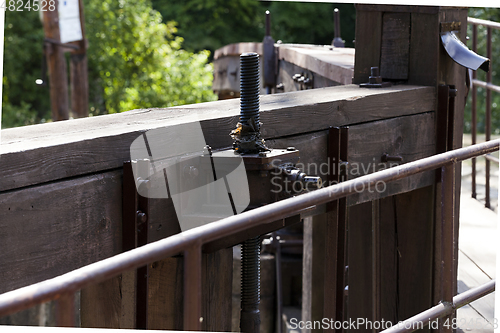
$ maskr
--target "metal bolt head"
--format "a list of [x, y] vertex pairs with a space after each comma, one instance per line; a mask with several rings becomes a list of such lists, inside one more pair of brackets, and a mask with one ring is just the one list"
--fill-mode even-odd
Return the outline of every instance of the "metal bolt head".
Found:
[[294, 151], [297, 149], [295, 147], [289, 146], [291, 147], [287, 147], [287, 151]]
[[147, 222], [147, 215], [144, 213], [140, 211], [137, 211], [137, 222], [139, 223], [143, 223]]

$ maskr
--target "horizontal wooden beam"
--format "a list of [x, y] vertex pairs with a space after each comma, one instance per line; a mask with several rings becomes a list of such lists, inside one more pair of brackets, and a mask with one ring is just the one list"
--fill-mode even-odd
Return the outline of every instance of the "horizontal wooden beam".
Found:
[[[188, 122], [200, 121], [204, 132], [206, 142], [214, 148], [228, 147], [233, 143], [228, 133], [236, 127], [239, 117], [239, 99], [196, 104], [163, 109], [153, 109], [135, 110], [123, 113], [29, 126], [3, 130], [0, 148], [0, 192], [66, 178], [84, 175], [122, 167], [123, 161], [130, 159], [129, 147], [133, 140], [147, 130], [172, 126]], [[372, 89], [360, 88], [355, 85], [348, 85], [272, 95], [261, 96], [261, 109], [262, 133], [265, 138], [276, 138], [326, 129], [332, 126], [349, 125], [394, 117], [431, 111], [435, 109], [436, 100], [435, 91], [433, 87], [409, 86], [402, 85], [381, 89]]]

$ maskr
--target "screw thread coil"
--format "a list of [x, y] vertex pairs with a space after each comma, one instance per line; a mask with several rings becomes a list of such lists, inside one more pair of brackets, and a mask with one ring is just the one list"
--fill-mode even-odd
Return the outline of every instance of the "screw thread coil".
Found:
[[242, 245], [242, 249], [241, 256], [242, 260], [241, 265], [242, 270], [241, 291], [241, 295], [242, 309], [251, 309], [253, 308], [258, 309], [258, 305], [260, 302], [260, 236], [252, 238], [245, 241]]
[[240, 55], [240, 122], [244, 125], [250, 125], [250, 119], [254, 118], [255, 129], [257, 133], [260, 129], [259, 101], [260, 83], [259, 56], [257, 53], [250, 52], [252, 53], [245, 53]]

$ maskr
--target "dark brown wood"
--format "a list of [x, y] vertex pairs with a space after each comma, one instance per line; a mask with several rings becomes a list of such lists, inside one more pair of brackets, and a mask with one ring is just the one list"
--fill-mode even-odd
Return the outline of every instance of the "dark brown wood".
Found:
[[[93, 117], [57, 124], [53, 123], [12, 129], [2, 131], [0, 174], [0, 191], [17, 188], [63, 178], [81, 175], [108, 169], [121, 168], [123, 161], [130, 159], [129, 150], [131, 142], [138, 137], [143, 130], [172, 126], [180, 121], [196, 121], [201, 120], [206, 142], [214, 148], [229, 147], [233, 143], [228, 133], [235, 127], [239, 117], [239, 100], [227, 100], [214, 103], [205, 103], [165, 109], [140, 110], [99, 117]], [[325, 129], [331, 125], [335, 126], [377, 120], [405, 114], [411, 114], [434, 110], [435, 94], [431, 88], [423, 87], [399, 86], [381, 90], [360, 88], [350, 85], [281, 94], [261, 96], [261, 120], [264, 124], [262, 130], [265, 138], [274, 138]], [[220, 110], [227, 110], [222, 115]]]
[[122, 281], [120, 277], [116, 277], [107, 281], [91, 286], [82, 290], [81, 295], [80, 307], [81, 317], [81, 326], [88, 328], [134, 328], [121, 325], [122, 317], [131, 313], [122, 312], [122, 298], [120, 297], [122, 294]]
[[365, 5], [356, 5], [356, 31], [355, 40], [356, 52], [354, 74], [353, 83], [358, 84], [367, 82], [371, 73], [370, 68], [380, 66], [380, 61], [382, 37], [382, 12], [378, 11], [367, 11], [363, 9], [367, 6]]
[[[349, 175], [351, 179], [370, 173], [433, 155], [435, 150], [434, 121], [436, 115], [432, 112], [411, 116], [407, 116], [352, 126], [349, 129]], [[434, 172], [428, 172], [387, 184], [380, 184], [362, 193], [357, 193], [347, 198], [348, 204], [352, 205], [394, 194], [411, 191], [419, 187], [431, 185], [434, 181]], [[403, 162], [382, 162], [382, 155], [387, 154], [402, 157]]]
[[87, 58], [86, 54], [71, 54], [70, 58], [71, 98], [71, 107], [73, 118], [79, 118], [88, 117], [89, 113], [88, 100], [88, 73]]
[[384, 13], [382, 27], [381, 57], [380, 64], [380, 74], [383, 79], [400, 80], [408, 80], [409, 65], [410, 33], [411, 18], [410, 13]]
[[56, 319], [58, 327], [75, 327], [75, 294], [62, 294], [56, 302]]
[[[202, 277], [202, 313], [203, 321], [201, 326], [203, 331], [219, 331], [217, 332], [231, 331], [231, 318], [232, 306], [231, 302], [233, 269], [233, 250], [231, 247], [208, 254], [203, 254]], [[262, 289], [262, 294], [266, 297], [266, 291]]]
[[[301, 320], [306, 321], [312, 321], [312, 304], [313, 282], [313, 278], [314, 274], [313, 269], [313, 218], [311, 217], [304, 218], [303, 248], [302, 271], [302, 305]], [[303, 332], [311, 333], [311, 329], [306, 329]]]
[[[48, 68], [52, 117], [54, 121], [64, 120], [69, 119], [68, 94], [68, 85], [66, 59], [65, 59], [63, 47], [53, 43], [46, 42], [46, 53]], [[57, 10], [51, 11], [48, 10], [43, 12], [43, 24], [45, 36], [46, 37], [60, 42], [59, 23], [57, 7], [58, 5], [56, 1], [55, 5]]]
[[184, 309], [183, 316], [184, 321], [183, 325], [183, 329], [187, 331], [197, 331], [201, 330], [201, 326], [203, 320], [202, 313], [202, 259], [201, 246], [198, 245], [184, 251], [184, 298], [183, 305]]
[[438, 84], [439, 48], [441, 48], [439, 34], [439, 19], [437, 15], [424, 13], [411, 13], [411, 36], [410, 55], [409, 84], [435, 85]]
[[70, 72], [71, 104], [71, 109], [73, 117], [76, 118], [88, 117], [89, 113], [88, 102], [88, 70], [86, 50], [87, 48], [87, 42], [85, 36], [85, 20], [83, 0], [79, 0], [79, 10], [82, 36], [82, 40], [71, 43], [79, 47], [79, 49], [71, 52], [70, 59]]
[[149, 312], [148, 321], [148, 328], [154, 330], [168, 329], [171, 330], [182, 330], [183, 320], [183, 257], [174, 257], [151, 263], [149, 271], [149, 303], [148, 308]]
[[121, 171], [112, 171], [79, 178], [61, 181], [21, 190], [0, 194], [0, 242], [6, 250], [0, 254], [0, 292], [5, 292], [47, 279], [112, 256], [121, 252]]

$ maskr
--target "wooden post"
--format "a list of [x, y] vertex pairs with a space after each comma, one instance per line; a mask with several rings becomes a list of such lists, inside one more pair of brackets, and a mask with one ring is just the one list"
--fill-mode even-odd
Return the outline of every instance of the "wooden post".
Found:
[[[441, 44], [440, 36], [441, 22], [459, 22], [461, 27], [458, 35], [464, 43], [467, 26], [467, 8], [428, 6], [357, 5], [356, 42], [356, 54], [353, 84], [368, 82], [371, 67], [379, 67], [382, 79], [412, 85], [422, 85], [434, 87], [437, 95], [439, 85], [451, 85], [457, 88], [456, 102], [443, 110], [436, 103], [436, 119], [442, 119], [443, 112], [451, 112], [453, 117], [444, 128], [436, 121], [436, 130], [437, 140], [443, 139], [450, 141], [445, 149], [455, 149], [461, 147], [463, 128], [463, 113], [466, 88], [465, 83], [466, 69], [455, 63], [448, 55]], [[437, 273], [441, 258], [441, 244], [439, 223], [440, 206], [436, 199], [441, 190], [440, 179], [436, 179], [435, 185], [395, 196], [394, 201], [382, 200], [380, 210], [381, 239], [395, 239], [396, 245], [385, 242], [381, 245], [382, 276], [381, 285], [367, 286], [357, 286], [361, 294], [381, 290], [385, 296], [379, 315], [392, 320], [402, 320], [441, 301], [440, 291], [436, 287], [441, 277]], [[369, 239], [366, 230], [350, 228], [350, 241], [353, 245], [358, 240]], [[456, 164], [455, 172], [457, 176], [454, 183], [456, 201], [459, 202], [460, 176], [460, 165]], [[456, 241], [458, 239], [458, 208], [455, 204], [453, 221]], [[349, 260], [356, 263], [356, 256], [362, 256], [362, 252], [354, 247]], [[417, 253], [405, 244], [415, 244], [421, 249], [426, 249], [425, 253]], [[394, 263], [387, 260], [395, 245], [397, 248]], [[360, 308], [352, 309], [350, 316], [356, 317], [363, 313]], [[361, 302], [353, 293], [349, 293], [350, 302]], [[412, 290], [417, 290], [417, 282], [423, 292], [413, 294]], [[455, 244], [453, 257], [457, 257], [458, 246]], [[349, 272], [355, 274], [355, 267], [349, 266]], [[433, 214], [432, 223], [424, 224]], [[454, 278], [456, 278], [457, 268], [454, 262]], [[434, 244], [431, 254], [426, 251]], [[353, 290], [355, 281], [349, 280]], [[419, 266], [419, 271], [414, 270], [413, 265]], [[419, 202], [412, 207], [409, 202]], [[397, 226], [397, 233], [393, 230], [392, 226]], [[428, 290], [432, 284], [434, 289]], [[447, 99], [442, 103], [449, 103]]]
[[[65, 60], [63, 47], [55, 43], [47, 42], [46, 52], [49, 76], [52, 117], [53, 121], [65, 120], [69, 119], [68, 96], [68, 84], [66, 60]], [[52, 11], [48, 10], [43, 12], [43, 22], [45, 37], [56, 41], [60, 41], [58, 10], [57, 9], [58, 4], [56, 1], [56, 10]]]
[[82, 40], [72, 43], [79, 47], [79, 49], [72, 52], [70, 58], [70, 71], [71, 103], [72, 117], [77, 118], [87, 117], [89, 115], [88, 102], [88, 76], [87, 57], [86, 53], [87, 43], [85, 36], [84, 8], [82, 0], [79, 0], [79, 8], [82, 36]]

